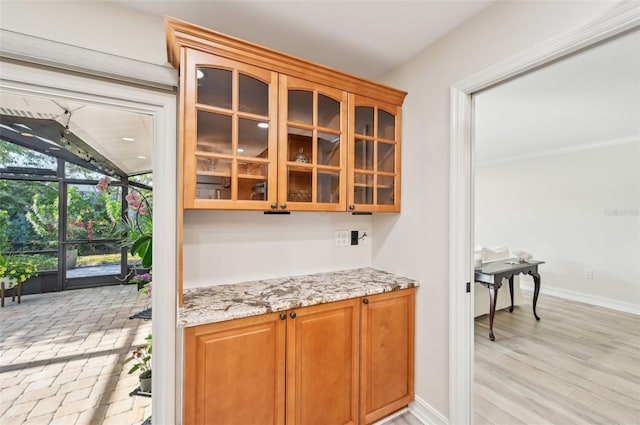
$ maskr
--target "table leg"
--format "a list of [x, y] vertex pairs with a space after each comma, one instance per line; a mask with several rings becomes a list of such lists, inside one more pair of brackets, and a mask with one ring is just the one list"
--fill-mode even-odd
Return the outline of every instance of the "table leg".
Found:
[[509, 285], [510, 297], [511, 305], [509, 311], [510, 313], [513, 312], [514, 304], [514, 292], [513, 281], [513, 277], [512, 275], [509, 279]]
[[5, 299], [5, 284], [3, 279], [1, 283], [0, 281], [0, 307], [4, 307]]
[[533, 277], [534, 283], [533, 307], [533, 313], [536, 320], [540, 320], [540, 317], [537, 315], [536, 310], [537, 301], [540, 290], [540, 275], [536, 272], [532, 271], [528, 273]]
[[22, 303], [21, 302], [21, 284], [16, 287], [17, 293], [18, 304]]
[[498, 291], [497, 285], [493, 284], [489, 284], [488, 286], [490, 297], [490, 313], [489, 317], [490, 325], [490, 329], [489, 336], [491, 341], [495, 341], [495, 337], [493, 331], [493, 325], [495, 310], [496, 302]]

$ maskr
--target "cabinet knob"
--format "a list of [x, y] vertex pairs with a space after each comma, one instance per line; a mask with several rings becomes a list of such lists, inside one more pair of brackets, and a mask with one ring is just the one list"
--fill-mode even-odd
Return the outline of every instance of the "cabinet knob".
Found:
[[282, 209], [286, 209], [287, 205], [286, 203], [281, 203], [280, 208]]
[[276, 204], [275, 202], [271, 204], [270, 207], [273, 209], [277, 209], [277, 202]]
[[354, 209], [355, 211], [355, 206], [354, 204], [350, 204], [349, 207], [349, 209], [353, 211]]
[[368, 298], [364, 298], [363, 300], [363, 304], [369, 304], [369, 302]]
[[286, 313], [281, 313], [279, 317], [282, 320], [286, 320]]
[[291, 318], [294, 319], [295, 319], [297, 315], [296, 314], [295, 312], [291, 312], [290, 315]]

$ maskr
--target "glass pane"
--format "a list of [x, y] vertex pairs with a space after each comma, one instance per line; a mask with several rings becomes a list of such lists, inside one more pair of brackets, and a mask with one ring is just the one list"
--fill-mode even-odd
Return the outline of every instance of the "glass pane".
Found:
[[[97, 242], [93, 243], [81, 243], [68, 245], [66, 251], [66, 278], [75, 278], [90, 277], [121, 274], [121, 260], [122, 256], [120, 244], [111, 242]], [[131, 261], [132, 264], [140, 264], [140, 259], [132, 256]]]
[[217, 158], [197, 157], [197, 169], [198, 173], [206, 174], [211, 173], [221, 174], [222, 173], [227, 176], [231, 176], [231, 161]]
[[288, 146], [287, 157], [289, 161], [293, 161], [301, 163], [312, 163], [313, 161], [312, 155], [313, 151], [313, 135], [312, 131], [290, 127], [288, 129]]
[[231, 154], [232, 134], [232, 117], [230, 116], [202, 111], [198, 111], [197, 116], [197, 151], [224, 154]]
[[373, 141], [369, 141], [361, 139], [355, 139], [355, 168], [358, 169], [374, 170], [374, 162], [373, 158], [374, 152], [373, 145], [374, 147]]
[[267, 199], [267, 181], [263, 179], [245, 178], [238, 178], [238, 200], [244, 200], [263, 201]]
[[378, 171], [389, 172], [395, 172], [395, 145], [386, 143], [378, 142]]
[[355, 109], [355, 133], [358, 134], [370, 136], [373, 136], [374, 126], [374, 107], [357, 106]]
[[197, 175], [196, 194], [196, 199], [231, 199], [231, 181], [230, 177], [203, 175]]
[[[0, 140], [0, 164], [2, 168], [7, 168], [9, 172], [13, 171], [12, 167], [19, 167], [20, 169], [15, 171], [27, 174], [30, 174], [29, 171], [41, 170], [49, 170], [51, 172], [46, 174], [54, 176], [57, 168], [57, 162], [55, 158], [32, 150], [12, 143], [4, 140]], [[43, 175], [42, 171], [37, 174]], [[52, 147], [57, 147], [57, 145], [52, 145]]]
[[[96, 239], [105, 239], [116, 238], [120, 236], [116, 228], [120, 222], [121, 206], [121, 187], [110, 186], [109, 191], [101, 191], [94, 185], [78, 185], [67, 185], [67, 241], [90, 241]], [[149, 208], [145, 201], [141, 200], [140, 213], [146, 212]]]
[[395, 116], [383, 110], [378, 110], [378, 137], [393, 140], [395, 140]]
[[58, 228], [58, 183], [50, 182], [15, 181], [1, 179], [0, 184], [0, 252], [12, 252], [50, 250], [57, 250]]
[[[74, 179], [95, 180], [99, 180], [107, 176], [106, 175], [80, 166], [75, 164], [69, 163], [65, 163], [65, 177]], [[110, 177], [112, 180], [114, 178]]]
[[259, 115], [268, 116], [269, 114], [269, 85], [248, 75], [240, 74], [239, 77], [239, 110], [243, 112], [247, 112]]
[[287, 189], [288, 187], [287, 200], [293, 202], [312, 202], [312, 173], [310, 169], [308, 170], [292, 169], [291, 166], [288, 170], [288, 182]]
[[378, 175], [377, 184], [377, 204], [382, 205], [394, 205], [394, 177], [388, 176], [382, 176]]
[[197, 74], [197, 103], [228, 109], [232, 109], [232, 71], [221, 69], [198, 67], [196, 72]]
[[360, 204], [373, 204], [373, 175], [356, 173], [354, 176], [354, 199], [355, 203]]
[[248, 157], [267, 158], [268, 156], [268, 134], [269, 136], [268, 125], [265, 129], [264, 122], [241, 118], [238, 121], [238, 147], [237, 152], [238, 156]]
[[318, 164], [325, 165], [340, 166], [340, 136], [335, 134], [322, 133], [318, 133]]
[[340, 180], [338, 172], [318, 172], [317, 191], [317, 202], [326, 203], [339, 203], [339, 182]]
[[313, 92], [298, 90], [289, 90], [288, 95], [288, 121], [312, 125], [313, 123]]
[[255, 176], [256, 179], [260, 177], [265, 178], [268, 176], [268, 164], [264, 163], [251, 162], [247, 161], [241, 161], [239, 160], [237, 165], [238, 169], [238, 175], [244, 175]]
[[340, 130], [340, 104], [338, 101], [324, 95], [320, 94], [318, 96], [318, 126], [338, 130]]

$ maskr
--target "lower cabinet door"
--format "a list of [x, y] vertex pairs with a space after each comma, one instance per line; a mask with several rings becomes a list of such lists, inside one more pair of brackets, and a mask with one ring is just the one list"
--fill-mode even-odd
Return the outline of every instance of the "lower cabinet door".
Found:
[[349, 300], [290, 310], [287, 321], [287, 425], [316, 425], [325, 424], [338, 425], [358, 423], [359, 353], [359, 299]]
[[185, 425], [197, 424], [208, 425], [220, 424], [227, 425], [266, 424], [284, 425], [285, 389], [285, 321], [276, 313], [236, 320], [188, 328], [185, 331], [185, 363], [183, 407]]
[[414, 399], [414, 345], [415, 289], [407, 289], [363, 298], [361, 312], [362, 340], [361, 353], [360, 424], [369, 424], [388, 415], [393, 412], [406, 406]]

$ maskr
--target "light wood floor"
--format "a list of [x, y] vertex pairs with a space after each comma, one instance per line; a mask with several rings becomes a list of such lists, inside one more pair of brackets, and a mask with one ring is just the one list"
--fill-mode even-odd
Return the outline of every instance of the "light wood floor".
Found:
[[474, 420], [476, 425], [555, 424], [617, 424], [640, 425], [640, 316], [561, 299], [540, 294], [537, 311], [542, 320], [537, 323], [533, 317], [530, 304], [516, 307], [512, 314], [505, 310], [497, 312], [494, 321], [495, 343], [488, 339], [488, 315], [475, 319], [475, 347]]
[[392, 420], [384, 423], [384, 425], [423, 425], [421, 421], [416, 418], [409, 412], [406, 412], [396, 417]]

